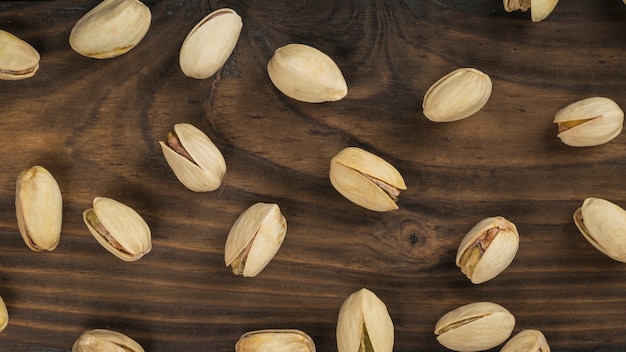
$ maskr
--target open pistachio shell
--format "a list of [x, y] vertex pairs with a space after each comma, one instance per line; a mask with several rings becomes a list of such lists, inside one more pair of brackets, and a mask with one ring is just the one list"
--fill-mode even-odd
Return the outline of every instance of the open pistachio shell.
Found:
[[554, 122], [558, 125], [559, 133], [557, 136], [564, 143], [571, 146], [578, 147], [594, 146], [606, 143], [618, 136], [622, 131], [624, 120], [624, 112], [613, 100], [603, 97], [591, 97], [573, 103], [560, 110], [554, 117]]
[[495, 277], [509, 266], [516, 254], [519, 246], [519, 237], [517, 229], [513, 223], [502, 217], [491, 217], [482, 220], [469, 231], [462, 240], [457, 252], [456, 259], [456, 264], [469, 279], [475, 284], [479, 284], [488, 281]]
[[315, 352], [316, 350], [314, 343], [310, 336], [300, 330], [290, 329], [267, 329], [247, 332], [240, 337], [235, 346], [235, 352], [260, 352], [264, 351], [281, 352]]
[[0, 79], [5, 80], [19, 80], [29, 78], [35, 75], [39, 68], [40, 56], [38, 52], [29, 44], [23, 40], [8, 32], [0, 30]]
[[545, 337], [541, 331], [535, 330], [523, 330], [518, 333], [508, 341], [499, 352], [550, 352], [550, 348]]
[[557, 4], [559, 0], [503, 0], [504, 7], [505, 11], [510, 12], [520, 10], [523, 12], [527, 11], [529, 8], [531, 11], [531, 18], [532, 22], [537, 22], [541, 21], [549, 16]]
[[151, 251], [152, 246], [151, 241], [151, 232], [148, 226], [144, 220], [136, 211], [124, 204], [112, 199], [103, 197], [96, 197], [93, 202], [93, 208], [84, 211], [83, 215], [83, 219], [89, 230], [96, 240], [106, 249], [117, 257], [125, 261], [135, 261]]
[[44, 250], [51, 251], [55, 249], [59, 243], [62, 223], [62, 197], [60, 189], [56, 181], [49, 171], [40, 166], [34, 166], [19, 173], [16, 184], [16, 197], [15, 201], [17, 221], [20, 233], [27, 246], [34, 251], [39, 252]]
[[145, 352], [141, 345], [129, 337], [121, 333], [115, 331], [104, 329], [94, 329], [85, 331], [75, 342], [72, 347], [72, 352]]
[[8, 312], [7, 308], [2, 298], [0, 296], [0, 332], [1, 332], [5, 329], [8, 324], [9, 319]]
[[263, 203], [256, 203], [241, 214], [230, 229], [225, 246], [225, 265], [231, 267], [234, 273], [246, 277], [253, 277], [259, 274], [277, 253], [284, 239], [287, 229], [286, 219], [281, 213], [277, 204]]
[[588, 241], [597, 249], [611, 258], [617, 261], [626, 263], [626, 211], [619, 206], [609, 201], [598, 198], [587, 198], [574, 214], [574, 221], [579, 230]]
[[394, 326], [385, 304], [374, 293], [364, 288], [353, 293], [345, 300], [340, 309], [338, 319], [336, 332], [338, 352], [357, 352], [361, 351], [382, 352], [389, 352], [393, 351], [394, 341]]

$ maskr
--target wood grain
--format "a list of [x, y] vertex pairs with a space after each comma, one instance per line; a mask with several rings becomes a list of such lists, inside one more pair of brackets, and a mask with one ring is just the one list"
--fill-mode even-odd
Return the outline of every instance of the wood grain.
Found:
[[[620, 0], [562, 0], [544, 22], [531, 23], [529, 13], [506, 13], [498, 0], [362, 1], [145, 1], [153, 15], [150, 31], [137, 47], [116, 59], [92, 60], [72, 52], [67, 40], [73, 24], [99, 1], [13, 1], [0, 3], [0, 27], [31, 43], [41, 54], [41, 69], [31, 80], [0, 82], [0, 148], [3, 152], [0, 175], [0, 294], [9, 309], [10, 324], [0, 335], [1, 351], [68, 351], [83, 330], [102, 327], [120, 331], [137, 340], [148, 351], [233, 351], [235, 342], [245, 331], [268, 328], [297, 328], [311, 335], [319, 351], [336, 351], [335, 325], [340, 305], [349, 294], [366, 286], [385, 302], [395, 325], [395, 351], [445, 351], [432, 334], [437, 319], [449, 310], [473, 301], [493, 301], [509, 309], [517, 319], [515, 331], [537, 329], [543, 331], [554, 351], [621, 351], [626, 345], [626, 266], [604, 256], [582, 238], [572, 221], [572, 214], [586, 197], [601, 197], [626, 207], [626, 137], [621, 135], [606, 145], [589, 148], [570, 148], [559, 141], [551, 118], [566, 104], [591, 96], [607, 96], [625, 108], [626, 8]], [[388, 160], [402, 172], [409, 189], [401, 194], [398, 211], [376, 214], [350, 203], [334, 190], [327, 179], [330, 158], [345, 146], [359, 146]], [[349, 96], [338, 102], [319, 104], [300, 103], [281, 94], [267, 77], [266, 64], [276, 48], [294, 42], [315, 46], [336, 60], [348, 83]], [[34, 253], [25, 246], [18, 232], [14, 213], [15, 179], [20, 171], [36, 164], [43, 165], [58, 179], [64, 198], [63, 233], [58, 249], [50, 253]], [[256, 201], [278, 203], [289, 224], [286, 240], [274, 259], [258, 277], [246, 279], [233, 275], [222, 262], [226, 233], [239, 214]], [[193, 123], [211, 137], [224, 154], [228, 169], [221, 188], [212, 193], [193, 193], [180, 185], [162, 156], [158, 142], [178, 122]], [[203, 81], [185, 77], [178, 66], [178, 51], [188, 31], [207, 13], [221, 7], [231, 7], [241, 15], [245, 24], [235, 51], [219, 74]], [[509, 268], [492, 281], [473, 286], [453, 263], [462, 236], [483, 217], [502, 215], [517, 224], [521, 238], [519, 252]], [[80, 217], [95, 196], [109, 196], [135, 208], [152, 227], [153, 251], [135, 263], [124, 263], [103, 249], [90, 235]], [[477, 67], [492, 77], [494, 94], [482, 110], [467, 120], [439, 124], [428, 121], [421, 112], [422, 96], [433, 82], [458, 67]]]

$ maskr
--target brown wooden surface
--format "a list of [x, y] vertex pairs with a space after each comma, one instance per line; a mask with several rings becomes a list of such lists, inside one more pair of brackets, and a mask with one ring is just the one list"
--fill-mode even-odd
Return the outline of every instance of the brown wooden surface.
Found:
[[[362, 1], [145, 1], [153, 13], [152, 26], [143, 41], [127, 54], [110, 60], [87, 59], [72, 51], [67, 40], [73, 24], [99, 1], [0, 2], [0, 27], [31, 43], [41, 54], [41, 69], [33, 78], [17, 82], [0, 81], [0, 148], [3, 152], [0, 175], [0, 294], [9, 309], [10, 324], [0, 335], [1, 351], [67, 351], [84, 329], [110, 328], [136, 339], [148, 351], [232, 351], [239, 336], [246, 331], [267, 328], [297, 328], [309, 333], [320, 351], [336, 351], [335, 325], [340, 305], [349, 294], [366, 286], [385, 302], [395, 325], [395, 351], [445, 351], [432, 334], [436, 320], [447, 311], [473, 301], [493, 301], [509, 309], [518, 319], [514, 333], [524, 329], [542, 329], [554, 351], [618, 351], [626, 348], [626, 267], [595, 250], [575, 228], [571, 215], [586, 197], [601, 197], [626, 207], [626, 136], [621, 135], [606, 145], [584, 149], [565, 146], [556, 137], [553, 115], [566, 104], [591, 96], [607, 96], [626, 108], [626, 6], [620, 1], [563, 0], [545, 21], [532, 24], [529, 13], [505, 13], [500, 0]], [[276, 48], [291, 42], [307, 43], [329, 54], [341, 68], [349, 85], [348, 97], [338, 102], [311, 105], [287, 98], [273, 87], [264, 67]], [[333, 189], [327, 177], [330, 157], [346, 146], [359, 146], [385, 158], [401, 171], [409, 189], [401, 194], [397, 211], [377, 214], [350, 203]], [[38, 163], [49, 169], [59, 182], [64, 199], [63, 231], [59, 247], [49, 254], [29, 251], [18, 233], [14, 204], [15, 180], [20, 171]], [[288, 221], [288, 232], [280, 252], [257, 278], [234, 276], [223, 264], [224, 245], [229, 228], [241, 212], [258, 201], [278, 203]], [[180, 185], [163, 158], [158, 143], [175, 123], [190, 122], [206, 132], [223, 152], [228, 169], [221, 187], [212, 193], [193, 193]], [[184, 77], [178, 65], [178, 51], [188, 31], [206, 14], [219, 7], [233, 7], [245, 22], [236, 50], [219, 74], [205, 81]], [[499, 214], [517, 224], [521, 238], [519, 251], [511, 266], [494, 280], [473, 286], [453, 263], [462, 236], [480, 219]], [[135, 263], [122, 262], [102, 248], [88, 232], [80, 216], [96, 195], [114, 198], [135, 208], [152, 227], [153, 251]], [[442, 124], [429, 122], [420, 111], [423, 94], [433, 82], [458, 67], [478, 67], [493, 78], [493, 94], [483, 110], [467, 120]]]

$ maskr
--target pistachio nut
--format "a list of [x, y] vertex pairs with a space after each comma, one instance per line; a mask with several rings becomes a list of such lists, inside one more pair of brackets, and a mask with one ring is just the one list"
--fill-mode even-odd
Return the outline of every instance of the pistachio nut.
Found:
[[102, 197], [96, 197], [93, 201], [93, 208], [83, 211], [83, 219], [89, 230], [98, 242], [107, 250], [119, 258], [125, 261], [135, 261], [151, 251], [152, 246], [150, 229], [144, 220], [136, 211], [124, 204], [113, 199]]
[[102, 59], [111, 58], [121, 55], [131, 50], [141, 41], [148, 31], [151, 23], [151, 13], [149, 8], [140, 1], [136, 0], [104, 0], [78, 20], [72, 29], [69, 38], [70, 45], [74, 51], [86, 57]]
[[164, 157], [180, 182], [189, 189], [196, 192], [201, 192], [212, 191], [216, 189], [220, 186], [226, 170], [226, 166], [224, 158], [220, 151], [206, 134], [191, 124], [185, 123], [175, 124], [173, 129], [167, 136], [167, 142], [159, 141]]
[[523, 12], [527, 11], [530, 7], [531, 11], [531, 18], [532, 22], [537, 22], [541, 21], [549, 16], [557, 4], [558, 0], [503, 0], [504, 7], [505, 11], [510, 12], [520, 10]]
[[261, 352], [265, 351], [280, 352], [315, 352], [316, 350], [314, 343], [310, 336], [300, 330], [290, 329], [270, 329], [266, 330], [251, 331], [242, 335], [235, 345], [235, 352]]
[[558, 133], [557, 137], [564, 143], [570, 146], [579, 147], [594, 146], [606, 143], [618, 136], [622, 131], [624, 119], [624, 113], [614, 101], [608, 98], [602, 97], [591, 97], [573, 103], [560, 110], [554, 117], [554, 121], [558, 126]]
[[94, 329], [83, 332], [75, 342], [72, 347], [72, 352], [145, 352], [141, 345], [129, 337], [121, 333], [106, 329]]
[[550, 348], [545, 337], [541, 331], [535, 330], [523, 330], [518, 333], [508, 341], [499, 352], [550, 352]]
[[2, 298], [0, 296], [0, 332], [1, 332], [5, 329], [8, 324], [9, 319], [8, 312], [7, 308]]
[[284, 239], [287, 229], [286, 219], [281, 213], [278, 204], [262, 203], [256, 203], [243, 212], [234, 223], [229, 232], [225, 246], [225, 265], [231, 267], [233, 273], [247, 277], [253, 277], [257, 275], [268, 265], [279, 249]]
[[19, 80], [29, 78], [35, 75], [39, 68], [40, 56], [37, 50], [25, 41], [6, 31], [0, 30], [0, 56], [0, 79], [5, 80]]
[[18, 175], [16, 183], [16, 196], [15, 203], [17, 220], [20, 233], [27, 246], [32, 250], [38, 252], [45, 250], [50, 251], [54, 250], [59, 243], [62, 223], [62, 197], [60, 189], [56, 181], [49, 171], [40, 166], [34, 166], [23, 171]]
[[516, 227], [513, 223], [502, 217], [497, 216], [484, 219], [475, 225], [465, 236], [462, 240], [458, 249], [456, 257], [456, 264], [472, 283], [479, 284], [488, 281], [495, 277], [509, 266], [516, 254], [519, 246], [519, 235]]
[[597, 249], [614, 260], [621, 262], [626, 263], [626, 210], [611, 202], [600, 198], [586, 198], [581, 207], [576, 210], [573, 217], [576, 225], [585, 238]]
[[338, 352], [357, 352], [361, 351], [376, 352], [389, 352], [393, 351], [394, 339], [394, 326], [385, 304], [372, 292], [366, 288], [362, 288], [352, 294], [345, 300], [340, 308], [337, 325], [336, 332]]
[[267, 67], [269, 76], [274, 85], [284, 94], [291, 98], [304, 102], [315, 103], [340, 100], [347, 95], [347, 84], [341, 71], [335, 62], [327, 55], [318, 49], [302, 44], [289, 44], [276, 50], [273, 56], [269, 61]]
[[508, 339], [512, 332], [515, 325], [515, 318], [507, 309], [495, 303], [489, 302], [476, 302], [461, 306], [445, 314], [437, 321], [434, 332], [437, 336], [438, 342], [447, 348], [455, 351], [464, 352], [482, 351], [490, 349], [499, 345]]
[[404, 180], [396, 168], [381, 158], [371, 153], [356, 147], [347, 147], [331, 158], [329, 176], [330, 182], [337, 191], [353, 203], [370, 210], [382, 212], [398, 209], [396, 202], [401, 190], [407, 190]]
[[183, 73], [187, 76], [198, 79], [204, 79], [209, 77], [216, 73], [225, 63], [233, 51], [236, 45], [243, 26], [242, 19], [234, 10], [227, 8], [223, 8], [212, 12], [195, 25], [189, 33], [181, 46], [179, 57], [179, 64]]

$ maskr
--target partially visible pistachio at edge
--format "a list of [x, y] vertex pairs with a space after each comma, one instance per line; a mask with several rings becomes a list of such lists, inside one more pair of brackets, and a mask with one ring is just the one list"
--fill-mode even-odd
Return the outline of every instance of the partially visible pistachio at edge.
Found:
[[280, 352], [315, 352], [316, 350], [314, 342], [311, 337], [302, 331], [294, 329], [266, 329], [264, 330], [249, 331], [243, 334], [236, 343], [235, 348], [235, 352], [261, 352], [265, 351]]
[[145, 352], [142, 346], [134, 340], [126, 335], [116, 331], [105, 329], [91, 329], [83, 332], [74, 343], [72, 347], [72, 352], [105, 352], [109, 351], [138, 352]]
[[500, 352], [550, 352], [550, 348], [545, 337], [541, 331], [528, 329], [529, 330], [522, 330], [510, 339], [506, 343], [501, 349]]
[[8, 310], [1, 296], [0, 298], [0, 332], [1, 332], [7, 327], [9, 320]]
[[612, 259], [626, 264], [626, 211], [618, 205], [607, 200], [599, 198], [590, 197], [584, 200], [582, 206], [577, 209], [573, 216], [574, 223], [587, 241], [598, 250]]
[[532, 22], [539, 22], [543, 20], [549, 16], [557, 5], [558, 0], [503, 0], [504, 8], [506, 12], [510, 12], [520, 10], [523, 12], [527, 11], [529, 8], [531, 11], [531, 18]]
[[35, 49], [27, 42], [8, 32], [0, 30], [0, 56], [0, 80], [20, 80], [33, 77], [39, 68], [40, 56], [39, 52]]

